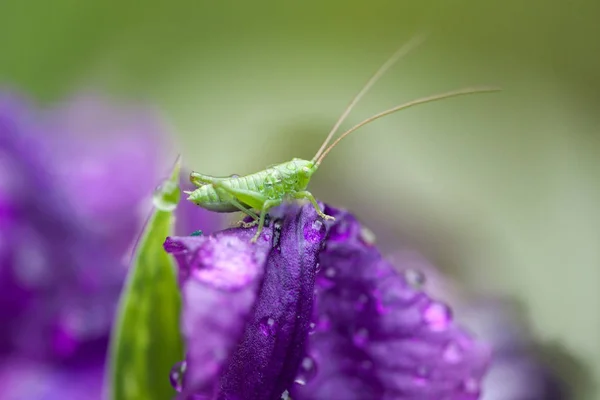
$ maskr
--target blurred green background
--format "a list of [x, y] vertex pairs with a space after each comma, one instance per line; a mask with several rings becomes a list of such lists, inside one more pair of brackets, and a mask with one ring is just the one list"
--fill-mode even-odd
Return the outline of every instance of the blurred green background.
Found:
[[53, 102], [83, 88], [155, 104], [170, 124], [188, 167], [214, 175], [245, 174], [294, 157], [311, 158], [339, 114], [365, 81], [394, 50], [418, 31], [430, 31], [429, 39], [389, 73], [355, 109], [345, 127], [393, 105], [424, 95], [482, 83], [503, 86], [503, 93], [468, 97], [419, 107], [379, 121], [355, 133], [332, 153], [314, 179], [310, 190], [322, 201], [352, 209], [370, 227], [387, 250], [392, 251], [400, 240], [421, 251], [443, 269], [460, 277], [473, 291], [511, 295], [519, 301], [534, 336], [548, 349], [550, 361], [565, 373], [578, 375], [578, 399], [599, 399], [600, 371], [600, 127], [600, 2], [590, 0], [560, 1], [353, 1], [161, 2], [3, 0], [0, 4], [0, 82], [44, 102]]

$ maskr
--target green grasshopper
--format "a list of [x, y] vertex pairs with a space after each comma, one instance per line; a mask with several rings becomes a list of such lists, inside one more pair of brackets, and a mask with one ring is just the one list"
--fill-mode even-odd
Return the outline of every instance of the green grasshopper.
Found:
[[384, 63], [354, 98], [340, 117], [311, 161], [297, 158], [270, 167], [264, 170], [245, 176], [214, 177], [196, 172], [190, 173], [190, 181], [199, 188], [191, 192], [187, 191], [188, 199], [197, 205], [211, 211], [228, 213], [240, 211], [253, 219], [251, 223], [240, 222], [241, 226], [247, 228], [259, 225], [251, 242], [256, 242], [263, 229], [267, 212], [287, 199], [305, 199], [311, 202], [319, 216], [327, 221], [335, 218], [322, 212], [314, 196], [306, 190], [311, 178], [327, 155], [342, 139], [366, 124], [385, 116], [416, 105], [463, 95], [497, 91], [501, 89], [491, 87], [467, 88], [421, 98], [389, 109], [364, 120], [340, 135], [332, 144], [327, 146], [351, 110], [371, 87], [394, 63], [418, 44], [421, 38], [413, 38]]

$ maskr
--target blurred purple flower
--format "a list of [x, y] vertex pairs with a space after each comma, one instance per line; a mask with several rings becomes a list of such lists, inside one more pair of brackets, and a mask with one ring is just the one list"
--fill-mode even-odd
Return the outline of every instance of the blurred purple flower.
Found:
[[489, 360], [489, 349], [476, 341], [454, 323], [449, 307], [431, 298], [420, 289], [420, 275], [398, 273], [380, 254], [372, 241], [372, 236], [351, 214], [328, 207], [325, 212], [336, 217], [336, 222], [324, 224], [310, 205], [302, 207], [290, 204], [272, 211], [273, 222], [255, 245], [248, 243], [254, 231], [240, 228], [226, 230], [209, 237], [171, 237], [166, 240], [164, 248], [178, 260], [184, 305], [182, 313], [182, 331], [187, 348], [185, 370], [180, 386], [182, 399], [279, 399], [287, 393], [293, 400], [322, 399], [340, 400], [419, 399], [477, 399], [480, 394], [480, 384]]
[[484, 382], [484, 395], [481, 400], [564, 400], [569, 398], [564, 382], [546, 365], [541, 361], [536, 351], [536, 347], [530, 335], [526, 330], [524, 324], [516, 317], [514, 309], [510, 303], [500, 299], [480, 298], [464, 307], [462, 314], [466, 325], [474, 332], [491, 344], [493, 348], [493, 362]]
[[[165, 150], [166, 130], [151, 110], [106, 101], [94, 96], [79, 96], [52, 109], [36, 111], [22, 99], [8, 93], [0, 93], [0, 326], [0, 391], [5, 399], [67, 399], [99, 399], [108, 338], [117, 301], [126, 272], [128, 253], [149, 210], [151, 194], [167, 171], [169, 154]], [[177, 224], [210, 230], [218, 224], [214, 216], [197, 209], [194, 214], [181, 215]], [[65, 385], [70, 376], [86, 385]], [[29, 378], [37, 385], [26, 384]]]
[[426, 287], [429, 292], [451, 304], [460, 316], [460, 322], [479, 338], [491, 346], [493, 353], [486, 377], [482, 383], [482, 393], [481, 400], [558, 400], [568, 398], [563, 384], [538, 357], [535, 350], [535, 344], [526, 328], [525, 324], [517, 317], [514, 305], [506, 299], [493, 297], [489, 295], [470, 295], [448, 276], [444, 276], [423, 257], [413, 251], [397, 251], [391, 261], [401, 271], [410, 271], [427, 277]]

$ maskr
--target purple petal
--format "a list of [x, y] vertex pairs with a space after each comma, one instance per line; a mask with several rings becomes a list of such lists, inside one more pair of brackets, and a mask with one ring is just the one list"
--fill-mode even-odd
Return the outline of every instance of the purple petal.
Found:
[[431, 299], [384, 260], [370, 238], [353, 216], [345, 212], [328, 209], [327, 213], [338, 218], [331, 228], [327, 248], [320, 256], [321, 270], [317, 277], [316, 301], [313, 314], [315, 330], [309, 337], [306, 358], [298, 372], [296, 383], [291, 391], [292, 399], [343, 399], [347, 400], [390, 399], [476, 399], [479, 395], [480, 382], [489, 359], [489, 350], [476, 342], [453, 322], [450, 309], [444, 304]]
[[[0, 235], [8, 245], [1, 267], [2, 302], [13, 301], [12, 311], [7, 322], [8, 329], [3, 329], [5, 347], [37, 357], [54, 356], [63, 359], [78, 356], [83, 359], [90, 356], [86, 343], [100, 343], [92, 349], [105, 348], [117, 296], [126, 271], [121, 262], [123, 244], [118, 249], [110, 245], [109, 235], [97, 233], [73, 214], [70, 198], [66, 197], [52, 169], [53, 165], [40, 138], [48, 133], [38, 114], [27, 109], [24, 102], [4, 94], [0, 102], [0, 142], [3, 153], [4, 166], [9, 165], [10, 169], [1, 172], [10, 176], [5, 196], [12, 205], [12, 215], [15, 220], [10, 229], [3, 229]], [[6, 293], [13, 298], [3, 298]]]
[[514, 305], [504, 299], [479, 297], [476, 302], [472, 302], [465, 308], [461, 314], [466, 324], [471, 327], [478, 336], [487, 339], [493, 347], [494, 357], [484, 381], [482, 400], [506, 400], [535, 399], [556, 400], [566, 398], [566, 387], [551, 370], [536, 355], [534, 343], [523, 322], [517, 316]]
[[81, 94], [40, 113], [39, 120], [46, 134], [38, 140], [43, 144], [52, 167], [51, 179], [70, 201], [71, 212], [90, 229], [102, 235], [111, 247], [125, 252], [140, 229], [148, 208], [141, 205], [149, 205], [150, 196], [173, 158], [166, 143], [166, 126], [152, 109], [122, 102], [110, 101], [97, 95]]
[[216, 379], [229, 355], [233, 350], [243, 331], [244, 326], [255, 300], [257, 288], [260, 283], [268, 248], [266, 242], [253, 247], [237, 236], [225, 233], [212, 237], [198, 237], [168, 238], [164, 248], [175, 255], [180, 262], [180, 267], [186, 274], [181, 290], [184, 306], [184, 314], [182, 322], [182, 332], [187, 344], [187, 360], [184, 397], [193, 394], [211, 394], [215, 389]]
[[449, 276], [445, 276], [423, 257], [408, 251], [396, 252], [394, 264], [404, 271], [410, 270], [413, 274], [420, 273], [427, 277], [426, 287], [429, 293], [448, 300], [460, 316], [461, 322], [479, 338], [487, 343], [492, 348], [493, 356], [482, 384], [482, 400], [562, 399], [567, 397], [566, 386], [539, 357], [535, 349], [536, 345], [526, 327], [525, 321], [518, 317], [517, 306], [506, 298], [499, 298], [488, 295], [469, 295], [467, 290], [452, 280]]
[[[126, 252], [135, 240], [144, 217], [139, 211], [146, 201], [149, 205], [153, 189], [162, 178], [161, 159], [168, 159], [161, 144], [167, 137], [159, 120], [146, 109], [107, 102], [103, 98], [76, 97], [49, 110], [37, 110], [20, 97], [0, 91], [0, 327], [0, 353], [12, 353], [46, 361], [77, 363], [104, 361], [107, 342], [119, 294], [126, 272]], [[205, 215], [177, 210], [177, 218], [206, 231], [214, 229], [214, 221], [202, 221]]]
[[103, 365], [99, 363], [82, 367], [72, 368], [68, 367], [58, 368], [54, 365], [31, 361], [24, 358], [15, 357], [4, 360], [0, 364], [0, 385], [3, 400], [19, 400], [28, 399], [51, 400], [64, 400], [68, 399], [79, 400], [101, 400], [104, 369]]
[[[168, 239], [164, 247], [178, 259], [183, 281], [182, 292], [184, 297], [183, 330], [188, 349], [188, 360], [184, 392], [226, 399], [278, 399], [291, 384], [304, 355], [304, 344], [309, 330], [318, 255], [325, 237], [325, 227], [311, 206], [299, 207], [290, 204], [270, 213], [274, 220], [272, 227], [265, 228], [257, 244], [247, 244], [255, 231], [246, 229], [230, 229], [208, 239], [196, 237]], [[246, 279], [247, 271], [254, 268], [259, 269], [253, 281]], [[235, 269], [218, 266], [226, 263], [236, 263]], [[220, 243], [219, 247], [213, 247], [211, 243]], [[216, 309], [225, 311], [216, 314]], [[199, 299], [205, 299], [201, 305]]]

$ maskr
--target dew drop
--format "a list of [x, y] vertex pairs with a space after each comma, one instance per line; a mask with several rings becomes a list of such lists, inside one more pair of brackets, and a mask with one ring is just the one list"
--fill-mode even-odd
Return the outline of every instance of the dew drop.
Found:
[[201, 230], [197, 230], [193, 232], [189, 235], [192, 236], [201, 236], [203, 235], [203, 231]]
[[281, 400], [292, 400], [291, 396], [290, 395], [288, 390], [286, 390], [282, 393], [281, 398]]
[[308, 333], [309, 335], [313, 335], [315, 333], [316, 329], [316, 323], [312, 322], [309, 325], [309, 329]]
[[478, 380], [474, 378], [470, 377], [470, 378], [465, 379], [462, 384], [463, 391], [468, 394], [478, 394], [480, 391], [480, 386]]
[[449, 363], [454, 364], [458, 363], [462, 360], [463, 356], [462, 351], [458, 344], [456, 342], [452, 341], [444, 348], [442, 358]]
[[305, 357], [302, 361], [300, 366], [296, 377], [295, 382], [300, 385], [306, 385], [316, 374], [317, 370], [315, 361], [310, 357]]
[[321, 241], [324, 237], [326, 233], [326, 226], [322, 221], [317, 219], [313, 221], [308, 221], [305, 225], [303, 229], [304, 238], [308, 241], [314, 243]]
[[364, 328], [361, 328], [356, 331], [353, 336], [353, 342], [356, 346], [361, 348], [365, 346], [368, 342], [369, 334], [368, 330]]
[[424, 311], [423, 316], [424, 321], [428, 324], [429, 328], [434, 331], [442, 331], [448, 328], [452, 318], [452, 314], [450, 308], [446, 305], [442, 303], [438, 302], [431, 302]]
[[187, 364], [186, 361], [180, 361], [175, 364], [172, 368], [170, 372], [170, 382], [172, 386], [177, 392], [181, 392], [183, 388], [183, 382]]
[[270, 336], [274, 335], [277, 331], [277, 324], [276, 322], [273, 318], [269, 317], [263, 317], [260, 322], [260, 329], [262, 333], [266, 336]]
[[381, 280], [379, 287], [374, 290], [373, 294], [377, 302], [376, 305], [379, 311], [383, 312], [389, 307], [394, 307], [398, 305], [406, 305], [411, 304], [421, 298], [420, 293], [410, 288], [405, 286], [399, 276], [391, 276]]
[[170, 180], [166, 180], [156, 188], [153, 194], [153, 203], [156, 208], [162, 211], [172, 211], [175, 209], [180, 198], [180, 191], [177, 183]]
[[329, 278], [333, 278], [336, 276], [337, 272], [335, 268], [333, 267], [328, 267], [324, 272], [325, 276]]
[[419, 270], [411, 269], [406, 269], [404, 272], [404, 277], [407, 282], [412, 288], [420, 290], [424, 285], [426, 280], [423, 272]]
[[315, 273], [319, 273], [321, 269], [321, 267], [320, 263], [316, 263], [315, 268]]
[[371, 230], [364, 226], [361, 227], [361, 228], [359, 237], [362, 242], [368, 246], [372, 246], [374, 245], [376, 241], [376, 237], [374, 233]]

